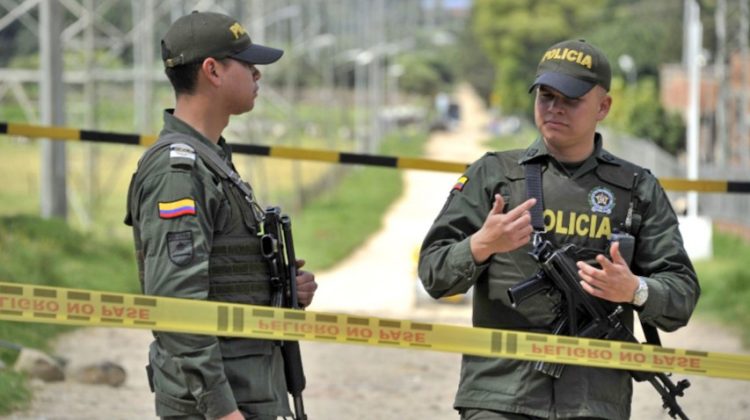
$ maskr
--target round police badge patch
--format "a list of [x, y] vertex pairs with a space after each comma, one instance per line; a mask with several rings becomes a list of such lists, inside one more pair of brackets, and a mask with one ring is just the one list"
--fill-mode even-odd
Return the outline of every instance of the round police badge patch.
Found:
[[591, 212], [599, 213], [610, 214], [615, 205], [615, 196], [610, 190], [604, 187], [594, 187], [589, 194], [589, 201], [592, 205]]

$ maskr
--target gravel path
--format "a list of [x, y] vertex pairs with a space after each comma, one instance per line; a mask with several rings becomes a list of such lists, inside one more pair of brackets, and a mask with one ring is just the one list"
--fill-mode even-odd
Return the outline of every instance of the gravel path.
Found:
[[[436, 352], [378, 348], [354, 345], [301, 342], [308, 384], [304, 397], [309, 419], [404, 419], [457, 420], [457, 416], [451, 407], [459, 373], [460, 355]], [[386, 216], [384, 229], [332, 271], [317, 274], [320, 287], [311, 310], [342, 312], [443, 323], [470, 325], [470, 309], [469, 305], [417, 301], [415, 293], [415, 252], [458, 174], [405, 171], [407, 186], [404, 196], [393, 205]], [[147, 331], [92, 328], [82, 329], [61, 337], [55, 352], [69, 359], [72, 366], [106, 360], [121, 364], [127, 370], [128, 379], [124, 386], [117, 388], [81, 384], [69, 381], [49, 384], [34, 383], [35, 397], [31, 409], [3, 418], [16, 420], [91, 419], [153, 419], [153, 402], [147, 386], [143, 367], [150, 335]], [[692, 386], [680, 403], [692, 419], [750, 419], [750, 382], [691, 376]], [[480, 147], [487, 116], [477, 98], [464, 88], [459, 93], [464, 121], [457, 131], [450, 133], [437, 133], [427, 146], [430, 158], [456, 161], [473, 161], [483, 153]], [[689, 327], [663, 337], [665, 346], [732, 353], [746, 352], [735, 335], [717, 326], [701, 320], [694, 320]], [[660, 411], [660, 401], [649, 384], [636, 384], [632, 419], [670, 419]]]

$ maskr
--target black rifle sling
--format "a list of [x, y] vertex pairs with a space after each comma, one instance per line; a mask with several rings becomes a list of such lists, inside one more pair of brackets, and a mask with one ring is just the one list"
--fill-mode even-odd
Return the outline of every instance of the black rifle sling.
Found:
[[526, 198], [536, 198], [536, 203], [530, 210], [532, 226], [535, 232], [545, 232], [543, 210], [544, 212], [541, 165], [537, 163], [527, 163], [525, 166], [526, 190]]

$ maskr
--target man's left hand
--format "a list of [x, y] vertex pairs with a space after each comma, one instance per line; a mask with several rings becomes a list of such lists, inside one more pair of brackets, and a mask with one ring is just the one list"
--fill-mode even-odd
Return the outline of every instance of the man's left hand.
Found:
[[305, 260], [297, 260], [296, 265], [298, 270], [296, 279], [298, 302], [301, 308], [309, 306], [313, 299], [316, 290], [318, 286], [315, 280], [314, 274], [309, 272], [300, 270], [305, 263]]

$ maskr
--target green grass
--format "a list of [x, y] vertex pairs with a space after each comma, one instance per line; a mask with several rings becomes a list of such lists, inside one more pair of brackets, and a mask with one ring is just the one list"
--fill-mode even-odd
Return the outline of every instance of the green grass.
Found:
[[750, 331], [747, 327], [750, 323], [750, 272], [744, 264], [750, 259], [750, 244], [738, 237], [723, 233], [714, 232], [713, 245], [713, 259], [695, 262], [695, 267], [702, 290], [701, 296], [695, 314], [719, 321], [741, 334], [744, 345], [750, 345]]
[[[43, 220], [34, 216], [2, 216], [0, 220], [0, 281], [77, 288], [137, 293], [139, 289], [132, 245], [128, 242], [97, 239], [92, 236], [73, 229], [60, 220]], [[72, 328], [45, 324], [0, 321], [0, 338], [24, 346], [49, 351], [52, 339], [57, 335]], [[8, 370], [0, 370], [0, 415], [25, 406], [30, 396], [28, 385], [24, 377]], [[16, 351], [0, 347], [0, 359], [10, 366], [18, 355]]]
[[2, 370], [0, 373], [0, 415], [4, 414], [8, 414], [13, 411], [23, 409], [27, 407], [31, 398], [31, 393], [28, 387], [24, 376], [9, 370]]

